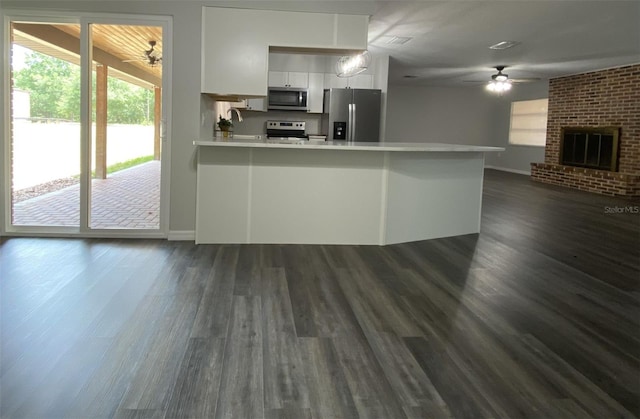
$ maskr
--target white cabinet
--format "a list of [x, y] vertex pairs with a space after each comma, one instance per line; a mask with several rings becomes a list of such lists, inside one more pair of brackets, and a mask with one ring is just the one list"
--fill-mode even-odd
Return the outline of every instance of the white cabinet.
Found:
[[[202, 10], [201, 71], [201, 92], [216, 95], [246, 97], [267, 96], [268, 78], [268, 58], [270, 46], [303, 49], [362, 50], [367, 49], [368, 16], [331, 14], [209, 7], [205, 6]], [[309, 84], [296, 78], [287, 84], [305, 87]]]
[[288, 72], [269, 71], [268, 76], [268, 86], [273, 87], [287, 87], [288, 79]]
[[261, 27], [251, 24], [244, 25], [244, 30], [238, 32], [238, 22], [243, 22], [244, 17], [250, 22], [260, 20], [260, 11], [241, 10], [248, 13], [238, 13], [238, 9], [227, 9], [211, 7], [203, 7], [202, 25], [201, 92], [224, 96], [236, 96], [240, 97], [263, 96], [267, 94], [268, 45], [260, 40], [264, 31]]
[[262, 98], [257, 98], [253, 99], [247, 99], [246, 102], [246, 110], [258, 111], [265, 112], [267, 111], [266, 103], [266, 99]]
[[373, 88], [373, 75], [369, 74], [360, 74], [349, 77], [339, 77], [332, 73], [325, 73], [324, 81], [325, 89], [334, 88], [364, 88], [368, 89]]
[[309, 84], [309, 74], [300, 72], [288, 72], [288, 87], [303, 88], [307, 88]]
[[273, 71], [269, 71], [268, 80], [268, 85], [271, 87], [282, 87], [303, 88], [307, 88], [309, 83], [308, 79], [309, 75], [308, 73], [300, 72], [289, 72]]
[[308, 97], [308, 113], [322, 113], [323, 109], [323, 102], [324, 80], [324, 73], [309, 73], [308, 78], [309, 82]]

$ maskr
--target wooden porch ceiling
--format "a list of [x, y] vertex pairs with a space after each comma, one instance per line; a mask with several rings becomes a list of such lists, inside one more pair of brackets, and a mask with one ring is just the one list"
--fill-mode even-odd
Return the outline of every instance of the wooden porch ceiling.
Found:
[[[145, 57], [144, 51], [149, 49], [149, 41], [157, 41], [154, 50], [162, 57], [162, 27], [148, 26], [112, 25], [92, 24], [91, 29], [94, 62], [109, 66], [111, 76], [145, 88], [152, 88], [156, 86], [161, 86], [162, 74], [162, 65], [150, 66]], [[81, 63], [79, 54], [80, 48], [80, 25], [71, 24], [13, 23], [13, 42], [29, 49], [77, 64]]]

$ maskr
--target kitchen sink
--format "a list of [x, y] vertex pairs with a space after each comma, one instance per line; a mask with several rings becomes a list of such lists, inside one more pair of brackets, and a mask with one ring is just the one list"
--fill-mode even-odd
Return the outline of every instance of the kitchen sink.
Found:
[[233, 137], [231, 138], [238, 140], [261, 140], [263, 136], [258, 134], [254, 135], [234, 134], [233, 134]]

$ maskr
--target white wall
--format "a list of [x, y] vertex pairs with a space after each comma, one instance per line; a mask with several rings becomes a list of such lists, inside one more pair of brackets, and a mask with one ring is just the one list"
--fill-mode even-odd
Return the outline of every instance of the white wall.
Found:
[[402, 86], [394, 85], [389, 86], [387, 120], [386, 141], [422, 141], [497, 146], [506, 148], [504, 152], [486, 154], [486, 165], [500, 169], [529, 174], [531, 162], [544, 162], [544, 147], [512, 146], [508, 144], [511, 101], [530, 100], [548, 97], [548, 82], [542, 81], [534, 83], [518, 84], [508, 93], [502, 96], [496, 96], [487, 92], [483, 86], [455, 87]]
[[509, 93], [501, 98], [497, 103], [493, 123], [493, 131], [494, 145], [507, 148], [504, 152], [498, 153], [488, 153], [486, 160], [486, 165], [505, 170], [521, 173], [530, 174], [530, 162], [544, 162], [544, 147], [540, 147], [513, 145], [508, 145], [508, 139], [510, 123], [510, 107], [512, 101], [530, 100], [548, 98], [548, 81], [539, 81], [541, 82], [516, 84]]
[[381, 55], [373, 54], [374, 82], [374, 88], [380, 89], [382, 93], [381, 102], [380, 142], [386, 142], [386, 126], [388, 102], [388, 92], [389, 88], [388, 81], [390, 56], [386, 55]]
[[266, 120], [291, 121], [302, 121], [306, 122], [306, 130], [307, 134], [320, 134], [321, 114], [311, 114], [304, 112], [280, 111], [259, 112], [253, 111], [242, 111], [243, 122], [237, 122], [234, 114], [233, 118], [234, 122], [234, 133], [239, 134], [248, 134], [253, 135], [266, 133]]
[[431, 142], [480, 145], [495, 145], [492, 123], [497, 105], [494, 97], [487, 95], [481, 86], [461, 87], [445, 87], [389, 85], [387, 101], [386, 142]]

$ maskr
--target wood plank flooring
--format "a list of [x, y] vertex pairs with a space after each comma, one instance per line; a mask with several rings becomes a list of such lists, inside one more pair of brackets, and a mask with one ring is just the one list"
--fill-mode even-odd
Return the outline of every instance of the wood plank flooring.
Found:
[[488, 170], [485, 180], [481, 234], [389, 246], [195, 245], [190, 242], [17, 238], [3, 239], [0, 246], [1, 328], [0, 413], [3, 418], [294, 418], [598, 418], [639, 417], [640, 411], [640, 219], [638, 200], [605, 197], [531, 182], [528, 177]]

